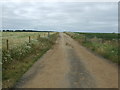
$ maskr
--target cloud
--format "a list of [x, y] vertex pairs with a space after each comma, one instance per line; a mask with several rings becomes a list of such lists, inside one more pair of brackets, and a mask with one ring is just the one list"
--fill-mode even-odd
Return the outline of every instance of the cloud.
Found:
[[99, 2], [84, 2], [86, 3], [80, 2], [18, 2], [20, 3], [14, 2], [4, 2], [3, 4], [3, 8], [2, 21], [3, 29], [31, 29], [44, 30], [48, 30], [65, 31], [63, 30], [70, 31], [82, 31], [87, 32], [85, 31], [92, 32], [117, 32], [117, 24], [118, 18], [117, 3], [110, 2], [105, 3]]

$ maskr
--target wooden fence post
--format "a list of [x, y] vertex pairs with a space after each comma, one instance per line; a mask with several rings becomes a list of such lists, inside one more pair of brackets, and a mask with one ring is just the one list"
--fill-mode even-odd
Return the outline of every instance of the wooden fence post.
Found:
[[50, 33], [51, 32], [48, 32], [48, 38]]
[[9, 50], [9, 46], [8, 39], [6, 40], [7, 50]]
[[38, 35], [37, 39], [41, 38], [40, 37], [40, 35]]
[[30, 44], [30, 39], [31, 39], [29, 35], [29, 42]]

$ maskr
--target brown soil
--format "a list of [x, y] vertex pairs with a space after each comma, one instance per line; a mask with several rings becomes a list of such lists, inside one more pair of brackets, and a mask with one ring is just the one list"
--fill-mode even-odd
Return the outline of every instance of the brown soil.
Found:
[[89, 51], [84, 47], [64, 33], [60, 33], [59, 39], [56, 41], [56, 45], [50, 50], [41, 58], [25, 73], [21, 79], [16, 85], [15, 87], [22, 88], [118, 88], [118, 69], [117, 65], [109, 62], [103, 58], [98, 56], [97, 56]]

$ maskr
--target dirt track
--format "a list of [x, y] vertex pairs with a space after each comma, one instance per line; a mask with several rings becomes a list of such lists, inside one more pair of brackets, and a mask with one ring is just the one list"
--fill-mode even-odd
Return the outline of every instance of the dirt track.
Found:
[[74, 40], [67, 35], [62, 33], [60, 33], [60, 36], [56, 43], [56, 45], [50, 50], [32, 66], [28, 72], [24, 74], [19, 83], [17, 83], [16, 87], [23, 88], [117, 88], [118, 86], [118, 70], [117, 65], [113, 64], [102, 58], [95, 55], [79, 44]]

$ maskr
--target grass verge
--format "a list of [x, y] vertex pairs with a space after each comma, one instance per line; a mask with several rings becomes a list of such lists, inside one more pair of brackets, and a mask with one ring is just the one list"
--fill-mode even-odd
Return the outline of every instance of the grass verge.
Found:
[[2, 87], [5, 88], [12, 88], [21, 77], [34, 63], [36, 61], [47, 51], [54, 45], [56, 40], [58, 36], [58, 33], [54, 34], [49, 36], [51, 37], [47, 38], [39, 38], [35, 41], [30, 42], [32, 43], [27, 43], [19, 47], [17, 47], [14, 49], [8, 51], [4, 50], [2, 51], [3, 53], [2, 59], [3, 61], [2, 76]]
[[[108, 36], [107, 40], [103, 38], [97, 38], [95, 37], [94, 39], [94, 35], [95, 34], [91, 34], [91, 33], [87, 36], [84, 35], [86, 34], [72, 33], [65, 33], [67, 34], [84, 46], [91, 50], [95, 53], [96, 53], [101, 56], [115, 63], [116, 63], [120, 64], [120, 59], [119, 61], [120, 54], [119, 56], [120, 49], [118, 48], [119, 46], [118, 41], [117, 43], [118, 38], [117, 38], [114, 40], [113, 41], [111, 37], [109, 38]], [[99, 36], [99, 33], [98, 33], [96, 35], [95, 33], [96, 37], [97, 35], [98, 34]], [[101, 42], [100, 39], [104, 40]], [[111, 36], [111, 35], [112, 34], [108, 35]], [[115, 41], [116, 39], [116, 43]], [[93, 38], [90, 38], [91, 37]]]

